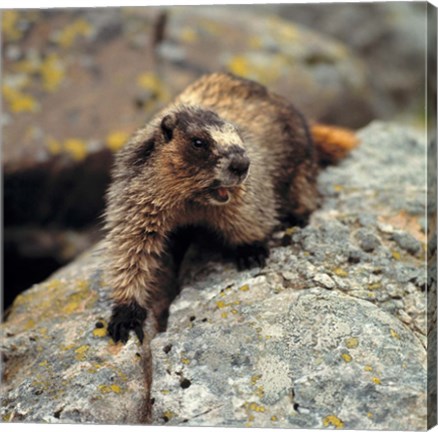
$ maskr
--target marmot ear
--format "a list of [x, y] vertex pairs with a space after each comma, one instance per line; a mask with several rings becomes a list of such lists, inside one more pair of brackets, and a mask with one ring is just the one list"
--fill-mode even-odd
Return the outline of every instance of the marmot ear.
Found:
[[169, 142], [172, 138], [174, 129], [177, 123], [177, 119], [175, 114], [169, 114], [165, 116], [164, 116], [161, 122], [161, 129], [166, 142]]

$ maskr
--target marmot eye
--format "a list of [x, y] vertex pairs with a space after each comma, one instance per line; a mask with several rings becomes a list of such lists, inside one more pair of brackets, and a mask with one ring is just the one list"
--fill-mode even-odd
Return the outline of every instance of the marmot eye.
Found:
[[207, 148], [208, 144], [207, 142], [199, 138], [193, 138], [192, 141], [192, 145], [196, 148]]

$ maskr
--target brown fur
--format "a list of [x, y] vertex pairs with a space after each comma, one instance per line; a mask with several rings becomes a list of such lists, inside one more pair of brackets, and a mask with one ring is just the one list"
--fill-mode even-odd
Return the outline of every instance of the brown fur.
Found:
[[[319, 205], [316, 187], [318, 156], [313, 146], [309, 130], [303, 117], [286, 99], [271, 92], [259, 84], [230, 75], [218, 73], [202, 77], [177, 97], [174, 103], [161, 112], [148, 124], [137, 132], [117, 156], [112, 183], [108, 193], [106, 219], [109, 266], [109, 282], [113, 288], [113, 298], [116, 305], [136, 304], [145, 309], [152, 309], [159, 303], [163, 309], [176, 291], [168, 238], [176, 229], [187, 225], [203, 226], [218, 234], [226, 245], [234, 247], [265, 243], [280, 220], [290, 216], [303, 220]], [[231, 200], [223, 205], [212, 205], [211, 186], [217, 183], [228, 184], [227, 193]], [[245, 181], [231, 174], [229, 164], [243, 163], [248, 158], [250, 162], [249, 174]], [[193, 146], [194, 135], [202, 140], [214, 138], [208, 152]]]

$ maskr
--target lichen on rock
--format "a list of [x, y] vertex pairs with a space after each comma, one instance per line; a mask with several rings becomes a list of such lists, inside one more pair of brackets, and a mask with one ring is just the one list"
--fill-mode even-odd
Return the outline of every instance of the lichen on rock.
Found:
[[325, 169], [318, 180], [324, 201], [305, 228], [296, 227], [275, 233], [271, 241], [271, 254], [265, 268], [238, 272], [233, 264], [192, 248], [182, 271], [182, 291], [171, 306], [168, 330], [155, 337], [148, 321], [148, 338], [142, 346], [132, 337], [126, 346], [113, 344], [105, 335], [110, 309], [109, 288], [104, 281], [104, 251], [100, 245], [41, 284], [35, 286], [17, 298], [2, 328], [3, 375], [4, 389], [0, 414], [5, 421], [136, 423], [150, 421], [154, 424], [221, 426], [370, 429], [424, 429], [426, 425], [426, 381], [425, 262], [417, 245], [426, 240], [421, 219], [425, 211], [424, 144], [413, 132], [396, 125], [374, 123], [358, 133], [362, 144], [339, 165]]

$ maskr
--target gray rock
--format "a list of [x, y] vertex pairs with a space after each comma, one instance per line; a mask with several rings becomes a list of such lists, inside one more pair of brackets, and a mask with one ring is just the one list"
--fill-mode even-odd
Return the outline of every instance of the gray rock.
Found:
[[[425, 423], [425, 351], [416, 337], [400, 322], [370, 303], [333, 292], [328, 293], [318, 288], [299, 292], [285, 290], [274, 296], [268, 283], [255, 287], [250, 284], [248, 291], [242, 291], [236, 286], [221, 300], [210, 291], [209, 300], [199, 292], [189, 291], [183, 292], [179, 301], [187, 306], [173, 311], [168, 332], [159, 336], [152, 341], [154, 356], [154, 381], [152, 395], [155, 399], [153, 420], [158, 424], [201, 426], [211, 425], [222, 426], [286, 427], [320, 428], [330, 425], [351, 429], [386, 428], [421, 428]], [[182, 328], [183, 317], [194, 312], [193, 304], [197, 305], [197, 319]], [[197, 321], [203, 314], [209, 316], [208, 322]], [[404, 416], [400, 417], [400, 405], [406, 408]]]
[[378, 237], [368, 230], [363, 228], [362, 228], [358, 230], [357, 230], [354, 236], [355, 236], [356, 239], [360, 247], [366, 252], [371, 252], [375, 249], [381, 244], [379, 239], [378, 238]]
[[49, 280], [30, 289], [16, 299], [5, 324], [1, 326], [2, 380], [2, 393], [0, 416], [4, 421], [48, 422], [53, 423], [119, 423], [124, 424], [144, 422], [148, 417], [148, 379], [144, 373], [150, 366], [150, 353], [147, 344], [143, 347], [132, 339], [126, 346], [112, 344], [106, 336], [106, 328], [110, 307], [109, 291], [102, 279], [102, 249], [98, 247], [55, 274]]
[[314, 278], [315, 282], [317, 282], [321, 285], [326, 288], [331, 289], [335, 287], [335, 283], [331, 277], [326, 274], [317, 274]]
[[321, 31], [343, 42], [366, 62], [369, 75], [374, 77], [371, 99], [378, 118], [387, 119], [421, 116], [424, 111], [423, 95], [417, 90], [425, 85], [418, 73], [418, 64], [424, 64], [426, 53], [426, 33], [424, 29], [427, 11], [425, 3], [405, 2], [364, 2], [362, 3], [302, 4], [287, 4], [264, 6], [270, 11], [275, 11], [283, 18]]
[[[366, 429], [425, 429], [426, 335], [425, 260], [422, 252], [412, 255], [394, 240], [394, 233], [405, 233], [421, 243], [425, 239], [418, 220], [424, 216], [424, 146], [415, 133], [395, 125], [375, 123], [360, 131], [361, 144], [346, 160], [321, 172], [318, 185], [324, 198], [321, 208], [312, 215], [309, 225], [276, 233], [271, 240], [271, 254], [265, 267], [238, 272], [233, 264], [224, 262], [219, 256], [205, 256], [202, 250], [193, 248], [186, 259], [181, 277], [183, 290], [171, 306], [168, 330], [151, 341], [152, 364], [147, 340], [142, 348], [133, 339], [125, 346], [115, 346], [103, 337], [110, 306], [107, 287], [102, 279], [102, 249], [87, 255], [46, 282], [34, 287], [17, 299], [6, 322], [2, 325], [5, 385], [1, 413], [5, 420], [64, 422], [88, 421], [100, 423], [143, 422], [148, 415], [149, 390], [154, 399], [152, 420], [154, 424], [181, 424], [213, 426], [306, 427], [338, 427]], [[378, 238], [379, 245], [367, 253], [357, 244], [369, 235]], [[97, 319], [103, 323], [104, 329], [95, 329]], [[149, 338], [155, 336], [148, 323]], [[429, 286], [437, 283], [429, 277]]]
[[401, 248], [414, 255], [419, 253], [421, 250], [421, 243], [410, 234], [405, 232], [397, 232], [392, 235], [392, 238]]

